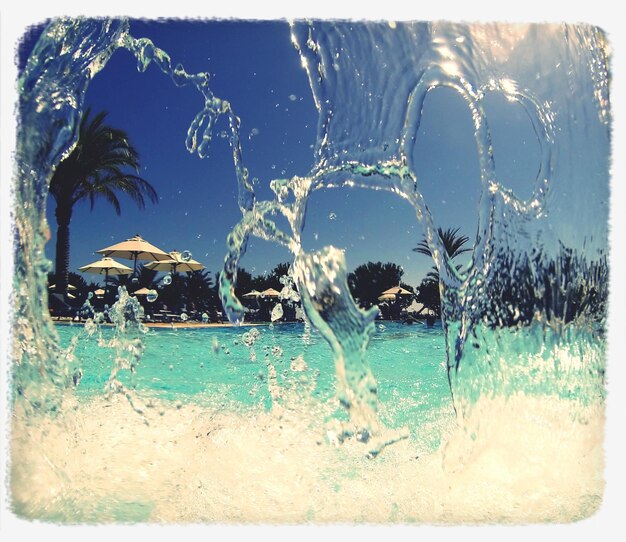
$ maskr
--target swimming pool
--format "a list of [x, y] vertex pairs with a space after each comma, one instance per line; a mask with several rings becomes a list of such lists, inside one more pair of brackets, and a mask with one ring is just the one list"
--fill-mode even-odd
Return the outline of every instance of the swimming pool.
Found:
[[[335, 371], [331, 350], [319, 333], [305, 329], [304, 323], [282, 323], [270, 325], [190, 329], [178, 328], [150, 328], [142, 338], [144, 352], [133, 376], [129, 369], [118, 372], [119, 380], [141, 399], [223, 406], [235, 411], [258, 408], [268, 410], [272, 408], [272, 366], [276, 374], [276, 385], [310, 397], [315, 403], [338, 406], [334, 416], [341, 417], [343, 413], [335, 396]], [[381, 420], [386, 426], [397, 428], [407, 426], [413, 437], [423, 439], [426, 448], [433, 450], [440, 444], [441, 436], [435, 428], [441, 428], [441, 418], [452, 420], [454, 413], [446, 371], [444, 335], [440, 324], [430, 327], [421, 324], [409, 325], [393, 322], [379, 322], [368, 349], [368, 359], [377, 381]], [[57, 329], [62, 347], [68, 348], [73, 337], [78, 337], [69, 371], [82, 373], [76, 389], [77, 397], [84, 401], [103, 394], [115, 363], [116, 350], [112, 347], [115, 330], [110, 327], [101, 327], [91, 333], [81, 325], [58, 325]]]

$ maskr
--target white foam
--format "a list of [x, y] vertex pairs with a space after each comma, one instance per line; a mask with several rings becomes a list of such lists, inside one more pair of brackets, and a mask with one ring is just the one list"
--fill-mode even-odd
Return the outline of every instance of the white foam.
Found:
[[387, 524], [532, 523], [577, 521], [593, 514], [601, 504], [603, 489], [603, 410], [589, 408], [572, 416], [571, 404], [564, 401], [532, 399], [525, 397], [480, 402], [474, 411], [481, 421], [477, 440], [473, 440], [471, 421], [466, 431], [448, 429], [450, 440], [437, 452], [423, 456], [419, 442], [409, 439], [385, 448], [377, 459], [366, 459], [364, 445], [354, 440], [335, 447], [328, 442], [316, 415], [306, 416], [301, 409], [241, 414], [192, 405], [155, 404], [147, 415], [147, 426], [120, 395], [109, 401], [98, 399], [66, 408], [59, 419], [15, 420], [11, 446], [11, 489], [13, 504], [20, 517], [75, 523], [121, 522], [127, 520], [172, 524], [225, 523], [249, 524], [366, 523]]

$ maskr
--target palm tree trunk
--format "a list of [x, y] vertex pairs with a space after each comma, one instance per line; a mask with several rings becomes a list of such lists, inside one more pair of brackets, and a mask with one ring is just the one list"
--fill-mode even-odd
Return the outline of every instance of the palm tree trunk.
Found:
[[56, 211], [57, 231], [55, 265], [55, 281], [56, 285], [55, 292], [62, 293], [65, 298], [67, 294], [69, 269], [70, 247], [70, 235], [69, 226], [71, 219], [71, 208], [67, 210], [57, 207]]

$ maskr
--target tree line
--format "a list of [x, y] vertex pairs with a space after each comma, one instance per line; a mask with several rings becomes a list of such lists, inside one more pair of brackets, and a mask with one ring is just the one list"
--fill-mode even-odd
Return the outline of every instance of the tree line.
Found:
[[[49, 192], [56, 202], [55, 214], [57, 229], [55, 272], [49, 275], [49, 284], [54, 286], [49, 297], [52, 309], [82, 306], [91, 294], [94, 304], [112, 304], [115, 300], [112, 293], [94, 297], [93, 293], [99, 286], [95, 283], [87, 284], [82, 276], [69, 271], [70, 225], [74, 204], [87, 200], [92, 208], [98, 199], [108, 202], [117, 214], [121, 213], [119, 194], [125, 194], [141, 209], [147, 202], [158, 203], [157, 192], [148, 181], [138, 176], [139, 156], [125, 132], [105, 124], [106, 113], [102, 112], [92, 117], [88, 108], [80, 121], [75, 149], [57, 166], [50, 183]], [[573, 249], [561, 245], [556, 257], [549, 257], [538, 249], [531, 254], [513, 254], [504, 252], [496, 257], [489, 276], [484, 279], [490, 290], [478, 300], [476, 311], [492, 326], [509, 326], [529, 323], [538, 313], [567, 323], [583, 316], [604, 324], [608, 294], [608, 264], [605, 256], [590, 264]], [[433, 267], [418, 285], [412, 286], [402, 281], [404, 270], [393, 262], [368, 262], [355, 268], [348, 276], [349, 289], [356, 302], [365, 309], [377, 304], [384, 318], [399, 319], [415, 300], [419, 305], [418, 316], [427, 313], [441, 317], [441, 286], [437, 269]], [[191, 316], [205, 314], [212, 320], [220, 319], [221, 305], [217, 291], [218, 277], [205, 270], [172, 275], [168, 285], [157, 279], [157, 272], [141, 266], [133, 276], [118, 276], [111, 279], [113, 286], [125, 286], [131, 293], [141, 288], [158, 291], [158, 302], [146, 305], [149, 311], [160, 306], [189, 311]], [[245, 269], [239, 269], [235, 292], [242, 302], [249, 291], [282, 290], [281, 278], [288, 274], [289, 263], [280, 263], [267, 274], [254, 276]], [[471, 250], [467, 245], [469, 237], [459, 234], [459, 228], [438, 229], [437, 233], [450, 261]], [[256, 306], [255, 313], [259, 319], [268, 320], [276, 298], [266, 300], [254, 298], [247, 303]], [[378, 299], [382, 292], [398, 285], [410, 293], [382, 302]], [[433, 258], [425, 237], [412, 251]], [[286, 304], [284, 319], [295, 318], [294, 304]], [[76, 289], [68, 290], [69, 283]]]
[[[88, 283], [82, 275], [72, 272], [68, 273], [69, 294], [68, 303], [74, 310], [81, 309], [87, 300], [95, 310], [103, 310], [115, 302], [118, 289], [122, 285], [131, 294], [140, 290], [150, 290], [156, 292], [156, 298], [150, 301], [146, 295], [137, 296], [148, 315], [164, 309], [176, 313], [185, 313], [189, 318], [200, 320], [203, 316], [210, 321], [219, 321], [223, 319], [221, 302], [218, 295], [219, 273], [213, 274], [206, 269], [185, 273], [160, 274], [140, 264], [135, 275], [120, 275], [109, 278], [109, 287], [104, 294], [96, 295], [102, 288], [99, 283], [92, 281]], [[382, 319], [400, 319], [413, 301], [427, 300], [429, 304], [423, 314], [430, 313], [438, 317], [439, 300], [430, 303], [430, 297], [436, 297], [431, 291], [412, 286], [402, 281], [404, 272], [401, 266], [391, 262], [368, 262], [355, 268], [348, 276], [348, 284], [351, 294], [360, 307], [367, 308], [378, 305]], [[284, 262], [277, 265], [267, 273], [254, 275], [242, 267], [238, 271], [235, 293], [249, 311], [248, 320], [270, 321], [271, 311], [279, 302], [282, 306], [282, 321], [292, 321], [298, 319], [296, 311], [298, 304], [272, 296], [245, 296], [252, 292], [263, 292], [269, 289], [281, 292], [291, 264]], [[383, 291], [399, 285], [411, 294], [398, 296], [394, 300], [382, 302], [378, 299]], [[51, 293], [56, 279], [55, 273], [49, 273], [48, 280]]]

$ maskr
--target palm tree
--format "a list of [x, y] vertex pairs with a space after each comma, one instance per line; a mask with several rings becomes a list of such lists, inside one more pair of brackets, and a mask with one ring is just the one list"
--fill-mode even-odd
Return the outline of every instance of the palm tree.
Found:
[[[449, 228], [445, 231], [439, 226], [437, 232], [443, 244], [449, 259], [452, 260], [464, 253], [471, 251], [471, 248], [463, 247], [469, 240], [468, 236], [458, 234], [460, 228]], [[426, 238], [423, 238], [413, 250], [413, 251], [432, 257], [432, 254]], [[427, 275], [428, 279], [439, 282], [439, 275], [436, 267], [434, 267]], [[457, 271], [461, 266], [457, 265]]]
[[113, 206], [117, 215], [121, 214], [120, 202], [117, 193], [123, 193], [130, 197], [140, 209], [145, 208], [145, 197], [156, 203], [158, 199], [155, 189], [144, 179], [134, 174], [129, 174], [125, 170], [130, 169], [139, 172], [139, 154], [130, 143], [125, 132], [103, 124], [107, 112], [101, 112], [91, 120], [89, 107], [81, 119], [78, 141], [75, 148], [57, 167], [51, 180], [49, 191], [56, 203], [55, 215], [57, 224], [57, 233], [55, 266], [56, 290], [65, 295], [67, 290], [70, 248], [70, 236], [69, 227], [74, 205], [81, 200], [89, 200], [92, 210], [97, 197], [106, 200]]
[[[449, 228], [445, 231], [440, 227], [438, 227], [437, 232], [445, 248], [449, 258], [453, 259], [461, 254], [468, 252], [472, 249], [462, 247], [470, 240], [466, 235], [460, 236], [457, 235], [460, 228]], [[427, 240], [424, 237], [413, 250], [414, 251], [430, 256], [432, 256]]]
[[[438, 315], [441, 313], [441, 305], [439, 273], [437, 267], [433, 266], [419, 285], [416, 300], [423, 305], [423, 309], [428, 309]], [[444, 231], [440, 226], [437, 231], [449, 259], [452, 260], [462, 254], [471, 251], [471, 248], [463, 247], [469, 240], [468, 236], [458, 234], [460, 228], [449, 228]], [[432, 258], [432, 254], [426, 238], [423, 238], [413, 250], [414, 251], [428, 256]], [[462, 266], [457, 264], [456, 269], [459, 270]]]

